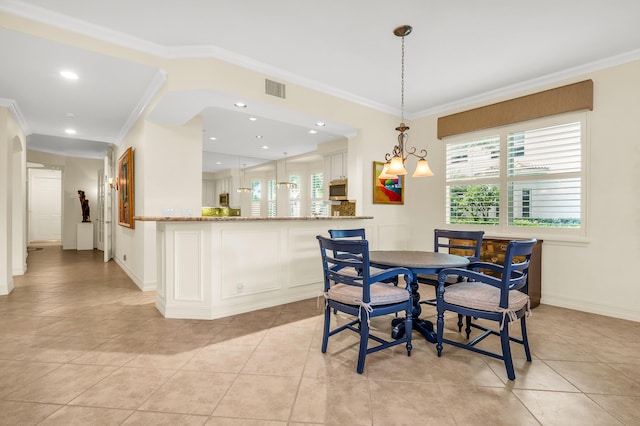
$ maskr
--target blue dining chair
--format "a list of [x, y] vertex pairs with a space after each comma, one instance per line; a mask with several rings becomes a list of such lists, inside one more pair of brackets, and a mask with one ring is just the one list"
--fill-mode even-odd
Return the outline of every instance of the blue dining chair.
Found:
[[[434, 251], [460, 255], [467, 257], [472, 262], [479, 261], [481, 252], [484, 231], [464, 231], [456, 230], [434, 229]], [[435, 274], [418, 274], [417, 279], [418, 283], [430, 285], [434, 287], [434, 296], [438, 285], [438, 276]], [[460, 281], [461, 277], [451, 276], [444, 285], [449, 285]], [[436, 306], [436, 298], [435, 297], [424, 300], [419, 303]], [[460, 332], [463, 326], [462, 315], [458, 315], [458, 326]], [[467, 317], [467, 323], [471, 320]]]
[[[467, 269], [456, 268], [444, 269], [438, 275], [437, 302], [437, 341], [436, 346], [438, 357], [440, 357], [445, 343], [499, 359], [504, 362], [509, 380], [516, 380], [511, 354], [510, 341], [523, 345], [527, 361], [531, 362], [531, 357], [526, 329], [526, 317], [530, 312], [529, 296], [522, 291], [526, 285], [531, 254], [536, 243], [536, 238], [524, 241], [512, 241], [508, 243], [505, 256], [504, 266], [485, 262], [472, 262]], [[467, 340], [469, 340], [472, 327], [482, 332], [471, 341], [464, 343], [444, 338], [444, 315], [447, 310], [469, 318], [489, 320], [498, 323], [494, 327], [469, 321], [466, 331]], [[502, 354], [478, 348], [475, 345], [491, 335], [500, 336]], [[509, 324], [520, 319], [521, 331], [521, 338], [516, 338], [509, 335]], [[447, 280], [450, 276], [462, 277], [467, 280], [446, 286]], [[501, 278], [482, 273], [483, 270], [498, 272]]]
[[[362, 239], [362, 240], [366, 239], [365, 232], [365, 228], [357, 228], [355, 229], [329, 229], [328, 232], [332, 239]], [[398, 284], [398, 280], [397, 276], [385, 281], [385, 282], [393, 284], [397, 286]]]
[[[368, 241], [364, 239], [357, 240], [335, 239], [318, 236], [323, 270], [325, 306], [322, 352], [326, 354], [329, 337], [346, 330], [352, 331], [360, 335], [359, 350], [356, 371], [361, 374], [364, 370], [365, 359], [368, 354], [397, 345], [405, 343], [408, 357], [411, 353], [411, 323], [412, 299], [409, 284], [413, 278], [412, 272], [405, 268], [394, 268], [379, 270], [370, 267]], [[396, 340], [388, 341], [370, 332], [370, 318], [396, 313], [404, 310], [408, 327], [405, 337]], [[332, 310], [345, 313], [353, 317], [348, 323], [331, 329]], [[405, 286], [392, 286], [383, 282], [400, 275], [405, 275]], [[370, 347], [369, 340], [375, 341], [377, 345]]]

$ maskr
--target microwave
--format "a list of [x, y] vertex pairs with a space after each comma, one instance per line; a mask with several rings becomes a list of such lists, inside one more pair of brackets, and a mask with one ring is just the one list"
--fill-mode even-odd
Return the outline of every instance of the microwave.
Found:
[[347, 179], [341, 180], [334, 180], [329, 183], [329, 200], [338, 200], [336, 201], [348, 200], [348, 188]]

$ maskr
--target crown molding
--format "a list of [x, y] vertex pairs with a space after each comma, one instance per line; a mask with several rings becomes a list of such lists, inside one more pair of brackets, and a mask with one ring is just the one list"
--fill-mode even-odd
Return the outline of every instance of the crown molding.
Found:
[[100, 26], [96, 25], [62, 14], [14, 0], [3, 0], [0, 4], [0, 11], [1, 11], [44, 24], [104, 41], [117, 45], [150, 54], [161, 57], [166, 57], [166, 53], [167, 49], [163, 46], [153, 43], [116, 31]]
[[26, 137], [32, 133], [32, 132], [25, 119], [20, 109], [15, 100], [12, 99], [0, 98], [0, 106], [5, 107], [9, 110], [17, 122], [20, 128]]
[[447, 113], [453, 110], [459, 109], [480, 103], [491, 102], [498, 98], [514, 95], [526, 91], [539, 88], [541, 86], [556, 83], [563, 80], [579, 77], [583, 77], [587, 74], [638, 60], [640, 60], [640, 49], [628, 52], [564, 70], [544, 76], [501, 88], [496, 90], [490, 91], [474, 96], [465, 98], [407, 115], [407, 118], [413, 120], [436, 114]]
[[[166, 59], [189, 58], [215, 58], [260, 73], [314, 90], [385, 113], [400, 116], [401, 110], [354, 94], [314, 80], [302, 77], [280, 68], [269, 65], [215, 46], [194, 46], [166, 47], [61, 14], [15, 0], [0, 0], [0, 10], [20, 17], [81, 34], [117, 45]], [[566, 79], [574, 78], [592, 72], [640, 59], [640, 50], [636, 50], [578, 66], [519, 83], [439, 105], [413, 113], [405, 113], [407, 119], [413, 120], [462, 108], [475, 104], [487, 102], [500, 97], [508, 96]], [[146, 103], [150, 99], [144, 99], [139, 106]], [[140, 115], [141, 110], [131, 113]]]
[[355, 103], [383, 112], [398, 115], [400, 110], [351, 93], [292, 73], [215, 46], [196, 46], [166, 47], [77, 19], [61, 14], [14, 0], [4, 0], [0, 5], [0, 10], [27, 19], [80, 34], [131, 49], [166, 59], [189, 58], [214, 58], [280, 79]]
[[123, 140], [137, 121], [146, 108], [147, 108], [166, 82], [167, 78], [167, 73], [163, 70], [158, 70], [142, 96], [138, 103], [132, 111], [124, 125], [120, 131], [115, 142], [116, 145], [120, 145]]
[[272, 78], [284, 80], [286, 83], [295, 84], [348, 101], [376, 110], [387, 113], [396, 115], [400, 115], [400, 109], [388, 106], [354, 94], [350, 92], [310, 79], [301, 76], [288, 71], [215, 46], [181, 46], [168, 48], [166, 59], [207, 58], [213, 58], [239, 66], [268, 76]]

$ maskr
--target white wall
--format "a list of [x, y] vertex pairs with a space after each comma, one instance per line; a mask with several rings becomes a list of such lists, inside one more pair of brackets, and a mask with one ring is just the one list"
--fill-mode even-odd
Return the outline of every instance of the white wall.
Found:
[[[193, 215], [199, 216], [201, 211], [202, 189], [202, 160], [201, 123], [199, 119], [195, 119], [181, 127], [165, 126], [147, 121], [143, 117], [129, 134], [117, 150], [115, 158], [119, 158], [129, 146], [133, 147], [135, 216], [162, 216], [165, 209], [173, 209], [176, 216], [181, 215], [184, 210], [191, 210]], [[136, 221], [134, 230], [115, 224], [115, 246], [114, 259], [127, 273], [141, 290], [147, 291], [156, 289], [155, 223]], [[115, 208], [117, 213], [118, 204], [116, 200]]]
[[26, 194], [26, 184], [25, 180], [26, 172], [25, 137], [14, 116], [13, 104], [8, 107], [0, 107], [0, 295], [8, 295], [13, 289], [13, 275], [19, 275], [24, 273], [26, 265], [26, 210], [25, 206]]
[[7, 108], [0, 108], [0, 295], [5, 295], [10, 293], [13, 288], [13, 280], [11, 271], [12, 267], [12, 249], [11, 245], [12, 239], [12, 224], [11, 219], [12, 215], [11, 200], [12, 181], [11, 166], [13, 135], [10, 134], [9, 128], [10, 114]]
[[[640, 181], [640, 148], [637, 123], [640, 116], [640, 60], [542, 87], [530, 92], [535, 92], [591, 78], [594, 83], [594, 110], [588, 113], [588, 134], [586, 197], [586, 235], [573, 238], [559, 236], [539, 229], [524, 229], [518, 236], [533, 236], [544, 240], [542, 263], [542, 303], [640, 321], [640, 288], [631, 268], [640, 256], [640, 221], [638, 215], [640, 208], [637, 186]], [[410, 180], [405, 193], [413, 231], [412, 248], [431, 248], [433, 228], [447, 226], [444, 222], [444, 142], [436, 138], [437, 117], [450, 114], [458, 110], [423, 118], [412, 123], [411, 133], [419, 136], [429, 149], [429, 160], [435, 176], [426, 180]], [[497, 99], [483, 105], [503, 100]], [[512, 97], [523, 95], [516, 93]], [[490, 235], [490, 229], [484, 229]]]
[[12, 243], [12, 275], [23, 275], [26, 271], [27, 245], [28, 241], [27, 234], [27, 181], [26, 158], [26, 142], [24, 138], [16, 135], [13, 139], [12, 156], [12, 192], [11, 196], [12, 210], [12, 226], [13, 230]]

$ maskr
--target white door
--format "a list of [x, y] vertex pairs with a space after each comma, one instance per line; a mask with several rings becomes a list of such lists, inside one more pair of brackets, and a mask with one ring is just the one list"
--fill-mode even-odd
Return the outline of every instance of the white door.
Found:
[[62, 218], [61, 211], [62, 204], [61, 177], [61, 170], [33, 169], [29, 169], [29, 242], [36, 241], [57, 240], [61, 240], [61, 222]]
[[105, 189], [105, 179], [104, 170], [102, 169], [98, 171], [97, 181], [98, 181], [97, 195], [98, 194], [97, 205], [97, 221], [98, 225], [97, 230], [97, 249], [103, 251], [104, 251], [104, 211]]
[[110, 156], [104, 156], [104, 170], [102, 174], [102, 185], [101, 183], [102, 193], [101, 199], [102, 205], [101, 214], [103, 221], [101, 225], [101, 230], [103, 238], [104, 262], [108, 262], [113, 256], [113, 243], [112, 239], [113, 213], [112, 205], [113, 203], [114, 191], [109, 182], [111, 177], [115, 182], [113, 175], [113, 170]]

